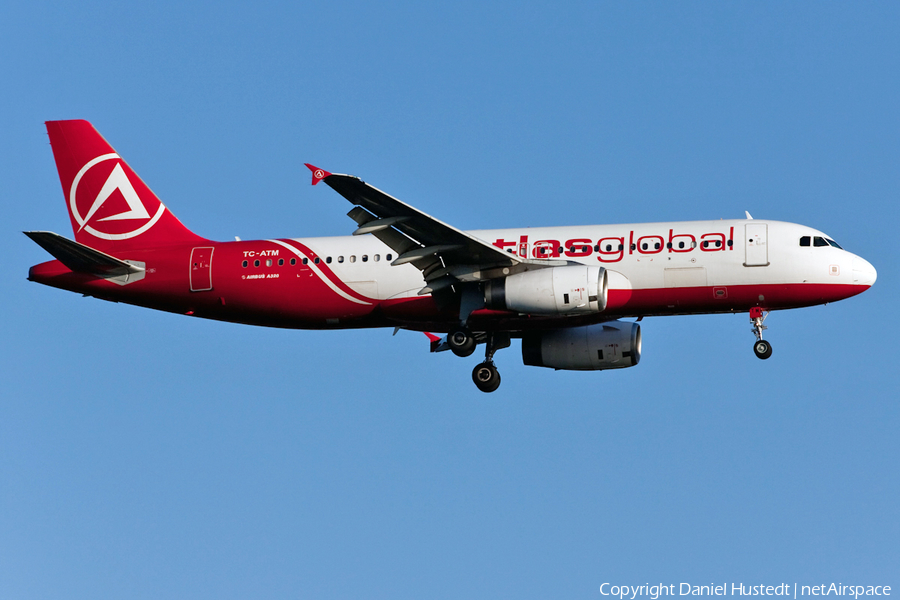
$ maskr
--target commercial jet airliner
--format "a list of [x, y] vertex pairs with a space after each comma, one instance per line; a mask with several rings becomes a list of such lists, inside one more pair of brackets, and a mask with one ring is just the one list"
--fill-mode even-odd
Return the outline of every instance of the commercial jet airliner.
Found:
[[426, 332], [432, 352], [447, 350], [465, 358], [483, 343], [486, 357], [471, 374], [479, 390], [492, 393], [501, 384], [493, 354], [520, 337], [524, 364], [566, 370], [602, 370], [637, 366], [641, 356], [640, 318], [649, 316], [743, 312], [749, 314], [758, 358], [769, 358], [773, 347], [762, 337], [769, 311], [829, 303], [859, 294], [874, 284], [877, 272], [869, 262], [845, 250], [828, 235], [804, 225], [756, 219], [652, 223], [460, 231], [352, 176], [333, 173], [309, 165], [313, 186], [322, 181], [354, 205], [348, 215], [357, 225], [351, 236], [215, 242], [188, 231], [87, 120], [47, 121], [46, 125], [74, 232], [74, 240], [46, 231], [24, 232], [57, 259], [30, 267], [29, 280], [86, 295], [196, 317], [263, 326], [303, 329], [391, 327]]

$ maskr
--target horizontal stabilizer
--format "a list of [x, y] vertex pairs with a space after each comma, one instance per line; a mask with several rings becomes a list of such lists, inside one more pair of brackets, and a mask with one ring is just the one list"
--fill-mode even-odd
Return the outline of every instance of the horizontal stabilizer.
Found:
[[68, 268], [74, 272], [87, 273], [107, 278], [139, 273], [145, 271], [142, 267], [134, 265], [54, 233], [45, 231], [29, 231], [24, 233]]

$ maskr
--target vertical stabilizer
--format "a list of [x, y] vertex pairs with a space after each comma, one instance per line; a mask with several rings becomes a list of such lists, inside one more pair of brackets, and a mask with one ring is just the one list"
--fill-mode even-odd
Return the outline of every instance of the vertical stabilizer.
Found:
[[189, 231], [165, 206], [89, 122], [82, 120], [46, 121], [49, 137], [75, 236], [77, 242], [104, 252], [109, 252], [176, 244], [200, 244], [208, 241]]

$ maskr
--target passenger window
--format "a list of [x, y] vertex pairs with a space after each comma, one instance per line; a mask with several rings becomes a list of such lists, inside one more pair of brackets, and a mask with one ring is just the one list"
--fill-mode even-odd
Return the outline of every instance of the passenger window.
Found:
[[643, 250], [647, 250], [649, 246], [648, 247], [648, 242], [647, 244], [646, 242], [642, 244], [642, 248]]
[[342, 263], [344, 262], [344, 258], [342, 255], [338, 257], [338, 263]]
[[248, 266], [248, 262], [249, 261], [245, 260], [243, 261], [242, 262], [242, 267], [246, 268]]
[[278, 264], [279, 266], [283, 266], [284, 264], [284, 259], [279, 259]]
[[292, 265], [296, 265], [296, 258], [291, 258], [290, 263]]
[[302, 260], [302, 264], [306, 265], [307, 263], [308, 265], [308, 258], [304, 257]]
[[606, 247], [606, 251], [608, 252], [612, 251], [612, 246], [611, 244], [607, 244]]
[[655, 245], [655, 249], [658, 250], [659, 250], [661, 246], [660, 242], [656, 242]]
[[362, 255], [362, 262], [367, 262], [368, 260], [368, 255]]
[[811, 238], [810, 236], [802, 236], [800, 239], [799, 245], [802, 247], [808, 247], [810, 246]]
[[815, 236], [813, 239], [813, 243], [815, 247], [824, 247], [828, 246], [828, 244], [823, 237]]
[[386, 258], [386, 261], [391, 261], [392, 259], [392, 254], [387, 254], [385, 258]]
[[680, 241], [679, 244], [679, 248], [682, 249], [685, 247], [685, 243], [682, 241]]
[[314, 262], [315, 264], [319, 264], [320, 263], [320, 259], [319, 257], [315, 257]]
[[375, 256], [374, 254], [374, 259], [376, 262], [380, 261], [380, 256], [381, 255], [377, 254]]
[[273, 260], [271, 259], [267, 259], [266, 262], [266, 266], [269, 267], [273, 266]]
[[332, 262], [332, 258], [333, 257], [329, 256], [327, 257], [326, 258], [326, 263], [329, 264]]
[[260, 262], [258, 259], [254, 261], [254, 265], [255, 267], [259, 267], [260, 266]]
[[351, 255], [349, 258], [349, 262], [351, 263], [355, 263], [356, 261], [356, 257], [355, 255]]

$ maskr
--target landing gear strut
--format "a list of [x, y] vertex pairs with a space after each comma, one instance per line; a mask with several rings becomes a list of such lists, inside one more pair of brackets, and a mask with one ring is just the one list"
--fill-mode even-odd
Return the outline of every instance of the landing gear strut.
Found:
[[752, 326], [751, 330], [758, 339], [754, 344], [754, 352], [759, 359], [768, 359], [772, 353], [772, 347], [770, 343], [762, 339], [762, 333], [767, 327], [763, 324], [769, 312], [757, 307], [753, 307], [750, 311], [750, 318]]
[[500, 374], [493, 362], [493, 355], [497, 350], [509, 347], [511, 342], [509, 334], [501, 332], [487, 333], [485, 361], [476, 366], [472, 374], [473, 381], [480, 391], [487, 393], [495, 391], [499, 386], [501, 382]]

